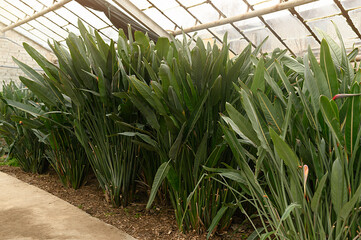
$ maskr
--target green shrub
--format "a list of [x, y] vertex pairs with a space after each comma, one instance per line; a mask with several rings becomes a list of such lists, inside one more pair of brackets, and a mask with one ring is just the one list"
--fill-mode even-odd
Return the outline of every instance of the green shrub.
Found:
[[34, 94], [22, 86], [17, 86], [13, 81], [8, 84], [4, 84], [1, 98], [2, 102], [0, 107], [2, 113], [1, 117], [0, 132], [1, 136], [5, 141], [9, 147], [9, 157], [13, 157], [16, 158], [21, 168], [27, 172], [42, 173], [46, 170], [48, 165], [44, 155], [45, 145], [41, 143], [33, 132], [27, 128], [28, 120], [30, 114], [13, 107], [9, 105], [9, 102], [19, 102], [22, 104], [35, 104], [36, 98]]
[[[244, 111], [239, 111], [230, 104], [227, 104], [228, 117], [222, 117], [225, 123], [222, 127], [227, 141], [233, 151], [239, 170], [227, 170], [227, 172], [239, 176], [238, 182], [249, 195], [237, 194], [239, 199], [238, 206], [244, 211], [242, 200], [246, 200], [256, 208], [262, 224], [262, 228], [257, 228], [254, 235], [262, 238], [283, 239], [354, 239], [359, 236], [361, 183], [360, 170], [360, 96], [360, 70], [352, 67], [350, 60], [352, 54], [347, 56], [343, 45], [339, 46], [327, 35], [321, 32], [325, 38], [321, 44], [320, 62], [318, 62], [310, 49], [301, 62], [288, 57], [280, 59], [267, 59], [268, 65], [273, 67], [264, 68], [260, 58], [252, 83], [240, 86], [240, 95]], [[339, 93], [350, 93], [356, 95], [335, 95]], [[337, 97], [348, 97], [337, 101]]]

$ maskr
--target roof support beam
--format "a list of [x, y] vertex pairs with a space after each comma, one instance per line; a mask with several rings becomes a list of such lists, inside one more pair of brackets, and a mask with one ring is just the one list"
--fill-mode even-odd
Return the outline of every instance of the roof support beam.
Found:
[[309, 25], [307, 25], [304, 19], [295, 9], [296, 8], [290, 8], [289, 11], [290, 11], [292, 15], [296, 16], [299, 20], [309, 32], [316, 41], [320, 44], [321, 44], [321, 42], [316, 35]]
[[152, 30], [157, 34], [162, 37], [166, 37], [170, 38], [170, 36], [168, 32], [161, 27], [148, 16], [144, 13], [132, 3], [128, 0], [113, 0], [114, 4], [115, 3], [124, 10], [141, 23], [144, 24], [147, 28]]
[[24, 19], [0, 29], [1, 32], [5, 32], [21, 25], [37, 18], [44, 15], [49, 12], [53, 11], [63, 6], [73, 0], [62, 0], [54, 4], [49, 7], [42, 10]]
[[[265, 27], [269, 29], [269, 30], [279, 41], [292, 55], [296, 55], [294, 53], [283, 40], [280, 35], [277, 34], [275, 30], [271, 27], [263, 17], [262, 15], [258, 16], [258, 17], [260, 20], [265, 26]], [[248, 3], [248, 1], [247, 0], [243, 0], [244, 3], [253, 11], [254, 11], [254, 9], [252, 5]]]
[[174, 35], [178, 35], [183, 33], [181, 32], [187, 33], [201, 30], [231, 23], [243, 20], [261, 16], [267, 14], [276, 12], [290, 8], [313, 2], [318, 1], [316, 0], [291, 0], [293, 1], [283, 2], [278, 4], [271, 7], [261, 9], [231, 17], [226, 18], [222, 19], [212, 22], [202, 24], [181, 30], [173, 31], [172, 34]]
[[361, 39], [361, 35], [359, 31], [355, 25], [354, 24], [349, 15], [347, 10], [344, 9], [346, 8], [344, 8], [339, 0], [334, 0], [335, 4], [337, 5], [341, 12], [343, 16], [346, 20], [348, 24], [354, 32], [355, 32], [359, 39]]

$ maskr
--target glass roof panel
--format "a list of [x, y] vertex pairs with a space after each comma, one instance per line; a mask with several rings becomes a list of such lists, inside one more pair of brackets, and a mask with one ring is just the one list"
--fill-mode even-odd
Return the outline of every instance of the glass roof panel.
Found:
[[44, 7], [44, 5], [40, 3], [36, 0], [20, 0], [22, 3], [28, 6], [33, 9], [33, 10], [37, 12], [38, 11], [42, 10]]
[[6, 25], [12, 24], [11, 23], [11, 21], [1, 15], [1, 12], [0, 15], [0, 22], [1, 22]]
[[108, 28], [105, 28], [99, 31], [102, 33], [106, 36], [111, 39], [113, 39], [113, 41], [117, 42], [118, 36], [118, 32], [116, 31], [111, 27], [106, 27]]
[[350, 11], [349, 14], [349, 15], [358, 31], [361, 32], [361, 9], [357, 9], [357, 10]]
[[242, 0], [234, 0], [230, 1], [218, 0], [212, 0], [212, 2], [226, 17], [230, 17], [241, 14], [246, 12], [248, 7], [247, 6]]
[[[254, 5], [254, 10], [256, 10], [264, 8], [270, 7], [279, 3], [281, 2], [278, 0], [272, 0], [258, 1], [260, 0], [256, 1], [251, 1], [253, 0], [249, 1], [248, 2], [253, 5]], [[254, 2], [256, 3], [251, 3], [253, 2]]]
[[144, 0], [131, 0], [132, 3], [136, 6], [137, 6], [137, 8], [141, 9], [141, 10], [149, 8], [151, 5], [148, 1]]
[[75, 1], [72, 1], [65, 5], [71, 12], [75, 13], [83, 19], [86, 19], [87, 22], [91, 23], [94, 28], [98, 29], [103, 28], [108, 26], [106, 23], [93, 14], [81, 5]]
[[[29, 6], [24, 4], [23, 2], [19, 1], [10, 1], [10, 2], [13, 6], [17, 8], [23, 12], [28, 15], [30, 15], [34, 13], [34, 10]], [[8, 0], [5, 1], [8, 2]]]
[[54, 0], [36, 0], [39, 2], [48, 7], [52, 5], [54, 2]]
[[197, 19], [203, 23], [205, 23], [218, 20], [220, 16], [219, 15], [219, 14], [210, 4], [206, 3], [193, 7], [189, 8], [189, 10]]
[[112, 25], [111, 26], [113, 25], [106, 15], [102, 12], [91, 9], [92, 8], [87, 8], [91, 13], [95, 15], [103, 21], [108, 25]]
[[319, 34], [316, 28], [321, 29], [333, 38], [337, 42], [339, 42], [338, 39], [335, 29], [333, 22], [334, 23], [336, 24], [343, 38], [346, 48], [350, 48], [353, 44], [357, 38], [356, 34], [355, 34], [347, 23], [345, 18], [342, 16], [334, 16], [329, 18], [308, 22], [308, 26], [309, 24], [316, 34]]
[[249, 43], [246, 40], [242, 39], [237, 39], [239, 40], [235, 40], [229, 41], [230, 47], [230, 49], [237, 53], [238, 53], [242, 52], [245, 47], [247, 47]]
[[190, 14], [186, 12], [186, 10], [182, 7], [179, 6], [179, 7], [169, 9], [164, 11], [165, 15], [172, 19], [177, 25], [183, 28], [187, 28], [195, 25], [196, 21]]
[[187, 7], [196, 6], [194, 5], [199, 5], [199, 4], [207, 2], [206, 0], [178, 0], [183, 6]]
[[314, 2], [296, 7], [295, 10], [305, 19], [323, 18], [324, 17], [334, 15], [340, 13], [339, 9], [333, 1], [327, 0], [321, 0]]
[[18, 9], [7, 2], [6, 1], [2, 1], [1, 7], [5, 10], [12, 14], [13, 15], [21, 19], [25, 17], [26, 15], [26, 14], [19, 10]]
[[68, 20], [67, 22], [64, 18], [61, 17], [57, 14], [53, 12], [50, 12], [44, 15], [44, 17], [47, 17], [45, 18], [50, 19], [55, 22], [60, 26], [64, 26], [68, 24]]
[[216, 27], [210, 28], [210, 29], [215, 35], [221, 39], [223, 39], [224, 34], [227, 33], [227, 38], [228, 42], [241, 39], [243, 37], [240, 34], [232, 25], [228, 24], [226, 25], [224, 25]]
[[0, 6], [0, 15], [7, 19], [7, 21], [15, 22], [19, 19], [16, 16], [8, 12]]
[[179, 6], [179, 4], [174, 0], [153, 0], [152, 3], [158, 8], [162, 11], [163, 11], [174, 8]]
[[75, 25], [77, 25], [78, 17], [76, 16], [67, 9], [63, 7], [61, 8], [60, 8], [54, 11], [59, 15], [61, 16], [65, 16], [67, 21]]
[[341, 2], [343, 6], [345, 9], [349, 9], [354, 8], [361, 7], [361, 1], [351, 0], [341, 0]]
[[36, 19], [36, 20], [46, 26], [54, 32], [61, 36], [65, 38], [68, 34], [67, 31], [66, 31], [56, 24], [55, 23], [54, 21], [50, 21], [50, 20], [44, 17], [40, 17]]
[[[46, 36], [48, 36], [44, 38], [46, 41], [48, 37], [52, 38], [58, 41], [62, 39], [62, 37], [57, 34], [54, 30], [51, 30], [43, 25], [37, 20], [39, 19], [34, 19], [36, 20], [29, 21], [28, 24], [33, 27], [38, 31], [39, 31]], [[28, 31], [33, 31], [31, 30], [30, 30]]]
[[155, 8], [150, 8], [144, 11], [151, 19], [155, 19], [158, 21], [156, 21], [159, 25], [160, 26], [167, 31], [167, 30], [172, 31], [175, 29], [175, 25], [165, 16]]
[[28, 31], [24, 29], [20, 26], [15, 28], [14, 29], [14, 30], [37, 43], [42, 46], [48, 49], [50, 49], [49, 48], [46, 42], [42, 39], [41, 40], [41, 36], [38, 36], [33, 33], [34, 32]]

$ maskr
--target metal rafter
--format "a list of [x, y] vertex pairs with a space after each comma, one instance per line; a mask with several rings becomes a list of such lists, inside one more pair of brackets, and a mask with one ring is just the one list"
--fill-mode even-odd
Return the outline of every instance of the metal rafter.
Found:
[[[63, 30], [69, 33], [69, 31], [64, 29], [66, 26], [70, 25], [74, 27], [74, 28], [78, 28], [78, 26], [77, 26], [68, 20], [63, 16], [59, 14], [55, 11], [51, 11], [60, 18], [64, 20], [66, 23], [67, 21], [67, 25], [61, 26], [60, 26], [57, 24], [55, 24], [63, 29]], [[65, 7], [63, 7], [78, 18], [81, 19], [81, 20], [89, 25], [91, 25], [86, 21], [85, 21], [80, 17], [76, 14], [71, 11]], [[40, 0], [36, 0], [37, 2], [45, 7], [47, 7], [44, 3], [40, 2], [38, 1]], [[110, 38], [102, 33], [101, 31], [100, 34], [104, 36], [110, 40]], [[49, 18], [44, 15], [43, 17], [44, 17], [49, 20], [53, 22], [53, 21], [49, 19]]]
[[[52, 37], [40, 30], [35, 27], [29, 23], [26, 24], [30, 25], [34, 30], [40, 31], [39, 32], [48, 38], [51, 38], [52, 40]], [[10, 14], [16, 17], [16, 15], [12, 13], [7, 11]], [[34, 34], [30, 31], [28, 31], [30, 33], [35, 36], [37, 35]], [[6, 9], [4, 9], [1, 5], [0, 8], [6, 11]], [[20, 26], [15, 26], [17, 27], [21, 27], [22, 24], [18, 25]], [[4, 16], [2, 17], [4, 17], [10, 21], [12, 21]], [[23, 29], [27, 31], [28, 30], [24, 29], [22, 26]], [[42, 39], [38, 37], [38, 36], [36, 37], [40, 39]], [[45, 43], [47, 42], [45, 41], [44, 41]]]
[[26, 18], [8, 26], [3, 28], [0, 30], [1, 32], [5, 32], [23, 24], [28, 22], [41, 16], [47, 13], [55, 10], [61, 7], [72, 0], [62, 0], [54, 4], [49, 7], [42, 10]]
[[[178, 1], [180, 0], [175, 0], [181, 7], [187, 11], [187, 13], [191, 15], [196, 21], [197, 22], [201, 24], [203, 23], [193, 14], [189, 11], [189, 9], [180, 2]], [[223, 42], [214, 32], [209, 29], [206, 30], [217, 40], [221, 43], [223, 43]], [[231, 49], [229, 50], [233, 53], [231, 54], [237, 54]]]
[[[47, 46], [45, 41], [44, 41], [40, 38], [30, 31], [27, 32], [30, 34], [36, 38], [34, 39], [36, 40], [30, 38], [22, 33], [17, 31], [14, 29], [17, 33], [32, 41], [36, 42], [37, 44], [45, 49], [49, 50], [51, 49]], [[12, 21], [5, 16], [1, 15], [4, 18], [10, 21], [11, 23]], [[26, 29], [25, 29], [21, 26], [18, 27], [22, 29], [25, 31], [27, 31]], [[38, 40], [35, 39], [38, 39], [39, 39], [40, 42], [38, 42]], [[42, 42], [44, 43], [41, 43]]]
[[334, 0], [335, 3], [339, 9], [340, 9], [341, 13], [346, 20], [348, 24], [354, 32], [355, 32], [359, 39], [360, 38], [361, 40], [361, 35], [359, 31], [355, 25], [354, 24], [349, 15], [347, 10], [344, 9], [346, 8], [344, 8], [339, 0]]
[[155, 22], [148, 16], [145, 14], [138, 8], [132, 3], [128, 0], [113, 0], [114, 4], [115, 3], [129, 14], [138, 21], [149, 29], [150, 29], [160, 36], [170, 38], [170, 34], [166, 31]]
[[289, 10], [291, 13], [293, 15], [298, 19], [309, 32], [316, 41], [320, 44], [321, 44], [321, 42], [318, 38], [316, 34], [314, 32], [309, 25], [308, 26], [304, 19], [295, 9], [296, 8], [290, 8]]
[[[242, 37], [254, 47], [256, 47], [256, 45], [241, 31], [233, 22], [229, 24], [239, 33], [239, 35], [240, 33]], [[219, 9], [214, 5], [212, 1], [209, 2], [209, 3], [222, 17], [227, 18], [227, 16]]]
[[[159, 11], [159, 12], [171, 22], [175, 25], [175, 28], [177, 28], [181, 29], [181, 27], [175, 22], [170, 18], [160, 9], [156, 6], [149, 0], [146, 1], [152, 6], [150, 7], [152, 7]], [[188, 33], [184, 33], [190, 38], [192, 38]], [[195, 39], [194, 42], [196, 42]]]
[[[55, 25], [61, 29], [66, 32], [67, 31], [63, 29], [62, 26], [61, 26], [58, 24], [53, 20], [47, 17], [46, 14], [42, 16], [44, 18], [51, 22]], [[32, 7], [27, 3], [22, 0], [20, 0], [20, 2], [29, 7], [30, 8]], [[44, 3], [43, 6], [45, 6]], [[55, 11], [54, 14], [56, 14]], [[63, 41], [62, 39], [61, 41]]]
[[[46, 26], [42, 23], [39, 20], [38, 22], [38, 18], [35, 19], [31, 20], [33, 21], [33, 20], [35, 21], [41, 25], [45, 28], [49, 30], [51, 32], [63, 39], [65, 38], [58, 33], [52, 29]], [[27, 14], [25, 12], [17, 7], [10, 3], [6, 0], [4, 0], [5, 2], [19, 11], [25, 14], [26, 16]], [[29, 23], [27, 23], [31, 26], [39, 31], [41, 31], [30, 24]], [[39, 17], [41, 17], [40, 15]], [[43, 31], [42, 33], [44, 33]]]
[[[270, 31], [281, 43], [291, 54], [295, 56], [294, 52], [293, 52], [283, 40], [276, 32], [267, 22], [263, 17], [262, 15], [259, 15], [257, 16], [260, 20]], [[254, 12], [254, 8], [253, 7], [247, 0], [243, 0], [243, 1], [249, 8], [250, 9]]]
[[220, 19], [216, 21], [211, 22], [202, 24], [181, 30], [175, 31], [171, 33], [174, 35], [178, 35], [182, 33], [183, 32], [187, 33], [205, 29], [208, 28], [215, 27], [226, 24], [236, 22], [243, 20], [252, 18], [267, 14], [276, 12], [287, 9], [291, 7], [299, 6], [308, 3], [318, 1], [316, 0], [291, 0], [293, 1], [284, 2], [274, 5], [274, 6], [261, 9], [250, 12], [244, 13], [236, 16], [230, 17], [224, 19]]
[[[93, 26], [90, 23], [75, 13], [67, 7], [65, 6], [62, 7], [65, 9], [75, 16], [79, 19], [84, 23], [85, 23], [90, 26]], [[101, 32], [98, 32], [102, 35], [110, 40], [112, 39]], [[77, 29], [78, 27], [73, 24], [71, 25], [75, 26]], [[93, 28], [96, 30], [99, 30], [95, 28]], [[68, 22], [70, 23], [69, 20]]]

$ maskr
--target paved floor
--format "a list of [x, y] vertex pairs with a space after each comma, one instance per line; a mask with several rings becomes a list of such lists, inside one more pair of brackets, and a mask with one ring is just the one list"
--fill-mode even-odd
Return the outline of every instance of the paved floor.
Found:
[[60, 239], [85, 240], [136, 240], [122, 231], [93, 217], [74, 206], [36, 187], [32, 186], [4, 173], [0, 172], [0, 240], [33, 240], [37, 239], [46, 240]]

